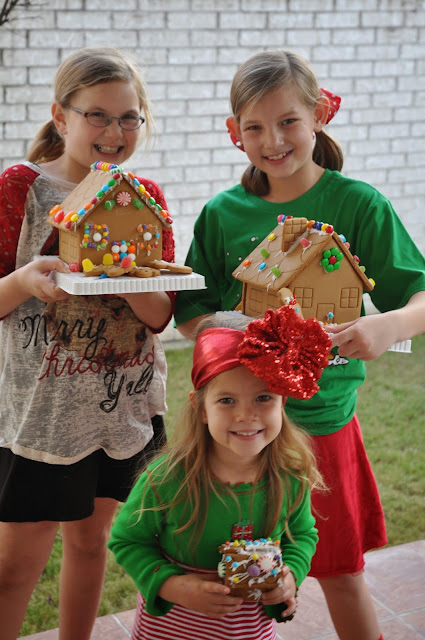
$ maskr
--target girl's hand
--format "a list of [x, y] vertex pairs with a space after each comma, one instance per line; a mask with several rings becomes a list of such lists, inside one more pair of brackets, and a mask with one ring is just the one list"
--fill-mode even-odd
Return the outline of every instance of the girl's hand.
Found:
[[281, 616], [285, 618], [295, 613], [297, 604], [295, 596], [297, 590], [295, 578], [289, 568], [285, 565], [282, 570], [283, 585], [271, 591], [263, 593], [261, 600], [263, 605], [275, 605], [284, 602], [287, 606], [287, 608]]
[[393, 343], [397, 341], [397, 322], [393, 312], [360, 317], [354, 321], [332, 326], [325, 326], [332, 339], [332, 346], [339, 346], [338, 352], [340, 356], [344, 356], [350, 358], [359, 358], [366, 361], [371, 360], [376, 358], [386, 351]]
[[243, 601], [242, 599], [229, 596], [230, 589], [219, 582], [212, 579], [211, 575], [199, 574], [187, 574], [179, 576], [172, 576], [165, 581], [159, 590], [158, 594], [164, 599], [170, 602], [181, 605], [188, 609], [200, 612], [211, 618], [220, 618], [241, 608]]
[[19, 276], [19, 282], [23, 291], [28, 294], [28, 298], [34, 296], [47, 303], [68, 299], [71, 295], [66, 292], [57, 286], [51, 276], [53, 271], [58, 271], [64, 273], [69, 273], [68, 266], [59, 257], [53, 256], [44, 256], [27, 264], [16, 272]]

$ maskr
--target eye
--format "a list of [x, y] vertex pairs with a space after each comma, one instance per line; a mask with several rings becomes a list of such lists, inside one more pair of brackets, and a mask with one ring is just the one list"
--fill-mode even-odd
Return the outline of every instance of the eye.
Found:
[[245, 130], [249, 131], [260, 130], [260, 125], [257, 125], [253, 124], [255, 125], [250, 125], [245, 128]]
[[286, 125], [291, 124], [295, 122], [295, 118], [290, 118], [283, 120], [281, 124], [284, 125]]
[[223, 397], [225, 398], [221, 398], [217, 401], [221, 404], [227, 405], [229, 404], [233, 404], [234, 402], [233, 398], [227, 397]]
[[266, 394], [262, 394], [264, 395], [261, 395], [256, 398], [257, 402], [263, 403], [270, 402], [268, 401], [272, 400], [272, 396]]
[[139, 120], [139, 116], [134, 115], [130, 114], [126, 114], [121, 117], [122, 122], [123, 121], [132, 122], [138, 122]]

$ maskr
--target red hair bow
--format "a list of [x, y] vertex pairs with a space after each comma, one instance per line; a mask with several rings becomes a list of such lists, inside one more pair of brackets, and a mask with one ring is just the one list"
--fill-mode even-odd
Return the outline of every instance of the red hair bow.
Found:
[[241, 363], [259, 377], [267, 382], [269, 390], [280, 395], [301, 399], [310, 399], [319, 389], [317, 382], [328, 363], [328, 357], [332, 344], [331, 338], [315, 318], [303, 319], [292, 307], [284, 306], [276, 310], [267, 310], [264, 318], [253, 320], [247, 327], [244, 338], [238, 349], [237, 354]]
[[339, 110], [341, 102], [341, 98], [337, 95], [324, 88], [320, 88], [321, 94], [327, 97], [329, 101], [330, 106], [326, 123], [327, 124], [329, 123]]

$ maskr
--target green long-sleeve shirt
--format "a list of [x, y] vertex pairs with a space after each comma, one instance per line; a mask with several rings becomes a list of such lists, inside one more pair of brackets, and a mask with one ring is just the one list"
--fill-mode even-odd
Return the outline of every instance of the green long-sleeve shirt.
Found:
[[[159, 506], [159, 499], [165, 506], [172, 501], [183, 472], [179, 471], [175, 479], [159, 487], [152, 485], [152, 477], [157, 481], [159, 471], [155, 471], [156, 463], [139, 478], [113, 527], [108, 547], [113, 551], [116, 560], [132, 578], [145, 599], [147, 612], [152, 615], [164, 615], [174, 606], [157, 595], [160, 587], [171, 576], [186, 573], [182, 567], [166, 558], [164, 554], [180, 563], [207, 570], [216, 569], [221, 557], [218, 548], [225, 541], [231, 539], [233, 526], [250, 521], [253, 525], [253, 538], [263, 537], [267, 514], [267, 482], [266, 477], [254, 487], [250, 484], [239, 484], [231, 487], [235, 500], [224, 492], [219, 497], [212, 491], [209, 497], [209, 507], [205, 525], [196, 548], [191, 541], [193, 527], [179, 535], [174, 533], [187, 518], [182, 515], [187, 503], [180, 504], [173, 508], [150, 510]], [[318, 539], [314, 518], [311, 512], [309, 492], [305, 492], [301, 503], [288, 519], [293, 542], [282, 532], [288, 508], [283, 507], [278, 524], [270, 536], [281, 539], [283, 562], [292, 570], [299, 586], [307, 574]], [[280, 620], [284, 605], [266, 607], [267, 614]], [[291, 477], [290, 482], [292, 504], [298, 491], [299, 481]], [[140, 513], [143, 494], [146, 508]], [[222, 486], [217, 482], [218, 489]]]

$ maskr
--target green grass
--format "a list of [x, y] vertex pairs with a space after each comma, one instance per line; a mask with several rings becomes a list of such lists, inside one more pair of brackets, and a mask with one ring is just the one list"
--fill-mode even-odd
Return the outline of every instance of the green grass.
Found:
[[[365, 383], [359, 391], [358, 411], [367, 450], [377, 479], [386, 517], [389, 544], [394, 545], [424, 538], [425, 522], [423, 499], [425, 492], [425, 452], [423, 430], [423, 405], [425, 346], [425, 335], [413, 339], [413, 354], [388, 353], [367, 365], [368, 375]], [[28, 635], [58, 626], [58, 579], [61, 551], [61, 539], [58, 533], [50, 560], [32, 596], [21, 635]], [[184, 400], [190, 387], [191, 348], [166, 351], [169, 369], [167, 429], [173, 428]], [[136, 600], [136, 591], [132, 582], [115, 563], [112, 554], [108, 553], [107, 574], [99, 612], [99, 616], [134, 608]]]

